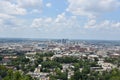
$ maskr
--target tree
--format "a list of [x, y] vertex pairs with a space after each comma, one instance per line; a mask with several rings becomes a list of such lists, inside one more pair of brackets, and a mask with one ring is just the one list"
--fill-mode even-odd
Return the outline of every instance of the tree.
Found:
[[0, 61], [2, 61], [3, 57], [1, 55], [0, 57]]
[[76, 80], [80, 80], [78, 79], [82, 78], [82, 75], [79, 70], [78, 70], [74, 72], [74, 79]]

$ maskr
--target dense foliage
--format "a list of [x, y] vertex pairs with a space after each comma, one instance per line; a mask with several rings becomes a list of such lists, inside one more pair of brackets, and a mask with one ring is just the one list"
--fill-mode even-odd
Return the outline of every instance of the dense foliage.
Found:
[[[10, 62], [9, 65], [14, 65], [14, 67], [18, 70], [14, 71], [11, 69], [7, 69], [6, 67], [2, 66], [0, 66], [0, 78], [1, 76], [3, 80], [35, 80], [30, 76], [25, 74], [29, 72], [34, 72], [35, 68], [37, 68], [39, 64], [40, 66], [41, 64], [41, 72], [49, 72], [47, 73], [54, 72], [48, 76], [50, 76], [50, 80], [68, 80], [68, 73], [70, 70], [74, 72], [74, 73], [70, 78], [69, 80], [120, 80], [120, 70], [118, 69], [114, 69], [107, 71], [99, 71], [91, 70], [91, 67], [100, 67], [100, 68], [102, 67], [97, 64], [98, 58], [95, 58], [95, 60], [90, 60], [86, 58], [80, 58], [82, 59], [75, 57], [67, 56], [54, 58], [50, 58], [55, 54], [52, 52], [49, 52], [45, 53], [37, 53], [36, 55], [32, 56], [30, 56], [30, 59], [25, 57], [27, 55], [19, 55], [18, 58], [14, 59], [11, 60], [11, 64]], [[119, 66], [120, 58], [105, 58], [105, 62], [108, 62], [113, 64], [117, 64], [119, 68]], [[63, 67], [61, 66], [64, 64], [68, 64], [73, 66], [75, 67], [70, 67], [70, 68], [63, 71]], [[0, 60], [2, 60], [3, 57], [0, 56]], [[21, 70], [21, 72], [17, 71], [20, 70]]]
[[58, 57], [54, 59], [54, 61], [62, 63], [73, 63], [78, 62], [78, 59], [75, 57]]
[[27, 75], [24, 74], [18, 71], [14, 71], [11, 69], [9, 69], [4, 66], [0, 66], [0, 77], [4, 80], [34, 80], [31, 76]]

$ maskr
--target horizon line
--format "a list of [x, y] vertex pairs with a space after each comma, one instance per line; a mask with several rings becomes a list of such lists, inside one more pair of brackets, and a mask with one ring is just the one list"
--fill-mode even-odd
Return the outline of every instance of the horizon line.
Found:
[[103, 41], [120, 41], [120, 40], [114, 39], [91, 39], [93, 38], [89, 39], [83, 39], [77, 38], [79, 39], [73, 38], [37, 38], [25, 37], [0, 37], [0, 39], [31, 39], [38, 40], [43, 39], [50, 40], [54, 39], [53, 40], [59, 39], [63, 39], [74, 40], [95, 40], [98, 41], [96, 40]]

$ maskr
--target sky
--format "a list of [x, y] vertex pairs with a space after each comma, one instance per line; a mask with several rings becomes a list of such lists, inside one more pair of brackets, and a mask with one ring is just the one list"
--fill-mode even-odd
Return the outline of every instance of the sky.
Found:
[[0, 37], [3, 38], [37, 38], [64, 39], [62, 38], [69, 39], [86, 39], [105, 40], [120, 40], [120, 0], [0, 0]]

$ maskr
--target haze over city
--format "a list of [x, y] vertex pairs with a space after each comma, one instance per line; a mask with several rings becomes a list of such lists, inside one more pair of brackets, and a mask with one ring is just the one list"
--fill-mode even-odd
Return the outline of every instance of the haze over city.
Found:
[[56, 39], [60, 38], [71, 39], [88, 39], [107, 40], [120, 40], [120, 36], [119, 38], [120, 32], [120, 0], [0, 0], [0, 37], [3, 38], [52, 38]]

